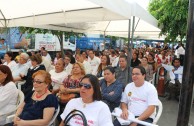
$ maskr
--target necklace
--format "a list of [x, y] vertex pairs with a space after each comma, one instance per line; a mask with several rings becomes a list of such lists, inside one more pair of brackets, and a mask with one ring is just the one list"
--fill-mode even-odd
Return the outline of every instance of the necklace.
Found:
[[37, 99], [38, 99], [42, 97], [43, 95], [47, 93], [47, 88], [44, 93], [40, 95], [39, 96], [37, 92], [35, 96]]
[[81, 98], [82, 105], [83, 103], [83, 108], [85, 108], [87, 104], [91, 104], [89, 103], [84, 103], [82, 99]]

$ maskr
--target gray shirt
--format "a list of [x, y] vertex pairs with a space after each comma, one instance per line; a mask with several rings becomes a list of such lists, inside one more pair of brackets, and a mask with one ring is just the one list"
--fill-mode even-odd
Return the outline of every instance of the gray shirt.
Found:
[[[124, 84], [124, 88], [128, 83], [132, 82], [132, 66], [131, 68], [130, 66], [130, 71], [128, 72], [129, 69], [127, 68], [126, 67], [123, 71], [120, 67], [118, 67], [115, 69], [116, 79], [118, 80], [122, 83]], [[127, 80], [128, 78], [129, 76], [129, 81]]]

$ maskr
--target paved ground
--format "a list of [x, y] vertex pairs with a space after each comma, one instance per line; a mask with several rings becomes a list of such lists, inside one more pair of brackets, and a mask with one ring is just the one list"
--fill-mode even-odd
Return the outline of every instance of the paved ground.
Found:
[[[174, 100], [167, 100], [164, 98], [160, 97], [160, 99], [163, 104], [163, 111], [161, 116], [158, 122], [158, 125], [161, 126], [176, 126], [178, 114], [178, 103], [179, 105], [178, 101]], [[194, 126], [194, 106], [193, 104], [190, 112], [190, 119], [189, 123], [193, 126]]]

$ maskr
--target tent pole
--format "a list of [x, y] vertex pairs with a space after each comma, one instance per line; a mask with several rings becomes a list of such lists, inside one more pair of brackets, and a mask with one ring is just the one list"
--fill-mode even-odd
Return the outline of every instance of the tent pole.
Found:
[[[6, 19], [2, 11], [0, 10], [0, 12], [4, 19], [4, 22], [5, 22], [4, 26], [7, 27], [7, 25], [6, 25]], [[3, 25], [3, 24], [2, 25]]]
[[135, 27], [134, 30], [136, 30], [138, 23], [139, 25], [140, 18], [139, 18]]
[[192, 97], [194, 78], [194, 73], [193, 75], [194, 67], [194, 50], [193, 52], [194, 44], [194, 23], [193, 25], [194, 19], [194, 0], [189, 0], [189, 7], [187, 25], [187, 34], [185, 54], [184, 64], [183, 75], [182, 80], [181, 93], [179, 101], [179, 109], [178, 113], [177, 124], [176, 126], [188, 126], [190, 114], [191, 107], [192, 101]]
[[132, 51], [132, 47], [130, 39], [131, 23], [131, 19], [129, 19], [128, 32], [128, 52], [127, 57], [128, 67], [128, 71], [127, 82], [129, 83], [130, 69], [131, 63]]
[[133, 42], [135, 29], [134, 27], [135, 25], [135, 16], [133, 16], [132, 31], [131, 42], [131, 47], [133, 47]]

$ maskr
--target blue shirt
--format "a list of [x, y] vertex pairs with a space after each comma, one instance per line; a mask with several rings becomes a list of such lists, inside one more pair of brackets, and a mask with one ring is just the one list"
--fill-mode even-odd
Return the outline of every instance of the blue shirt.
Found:
[[[175, 74], [175, 79], [178, 79], [178, 74]], [[175, 70], [175, 71], [179, 69], [175, 67], [174, 66]]]
[[[109, 106], [111, 113], [114, 109], [114, 108], [119, 106], [120, 104], [120, 102], [122, 94], [123, 88], [123, 84], [121, 82], [117, 80], [108, 86], [107, 87], [107, 82], [104, 80], [106, 79], [102, 79], [100, 82], [100, 84], [102, 96], [103, 101]], [[113, 95], [108, 94], [111, 92], [115, 92], [114, 93]]]
[[[4, 55], [6, 52], [6, 43], [2, 44], [1, 42], [0, 44], [0, 56], [4, 56]], [[4, 48], [3, 49], [3, 47], [4, 47]]]

